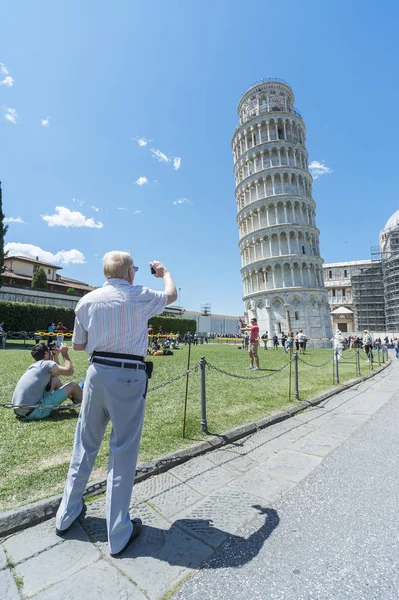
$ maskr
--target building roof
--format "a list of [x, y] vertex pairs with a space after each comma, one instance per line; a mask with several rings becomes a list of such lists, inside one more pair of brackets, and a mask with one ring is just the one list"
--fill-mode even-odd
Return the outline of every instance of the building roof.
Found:
[[333, 267], [340, 267], [353, 266], [368, 265], [375, 264], [377, 261], [369, 259], [365, 259], [367, 260], [355, 261], [347, 261], [332, 263], [324, 263], [323, 268], [326, 269]]
[[[91, 291], [96, 288], [85, 283], [75, 280], [67, 278], [61, 278], [55, 281], [49, 280], [48, 282], [49, 286], [62, 287], [67, 289], [72, 287], [78, 290]], [[31, 276], [17, 274], [8, 270], [6, 270], [2, 275], [4, 280], [8, 279], [17, 282], [18, 280], [28, 282], [33, 281]], [[8, 283], [5, 280], [4, 283]]]
[[331, 311], [331, 314], [338, 315], [347, 315], [345, 316], [353, 315], [353, 311], [345, 307], [341, 306]]
[[388, 220], [384, 228], [384, 230], [389, 229], [393, 229], [399, 226], [399, 210], [397, 210]]
[[8, 260], [17, 259], [23, 262], [25, 262], [43, 265], [58, 269], [56, 270], [64, 268], [45, 261], [30, 258], [22, 256], [8, 256], [3, 260]]

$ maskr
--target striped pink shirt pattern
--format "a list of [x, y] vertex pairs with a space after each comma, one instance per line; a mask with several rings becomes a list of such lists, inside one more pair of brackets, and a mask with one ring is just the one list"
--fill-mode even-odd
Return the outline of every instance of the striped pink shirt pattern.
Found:
[[99, 351], [147, 356], [147, 333], [148, 321], [152, 316], [162, 313], [167, 303], [168, 295], [164, 292], [158, 292], [142, 286], [137, 285], [131, 286], [128, 281], [111, 277], [103, 287], [95, 290], [82, 297], [75, 308], [75, 321], [72, 342], [76, 344], [86, 344], [85, 350], [88, 354], [92, 354], [94, 350]]

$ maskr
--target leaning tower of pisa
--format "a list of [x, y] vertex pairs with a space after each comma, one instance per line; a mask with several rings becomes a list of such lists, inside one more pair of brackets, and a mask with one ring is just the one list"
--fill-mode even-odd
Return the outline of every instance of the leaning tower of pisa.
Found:
[[255, 316], [258, 320], [261, 332], [268, 331], [270, 337], [276, 333], [303, 330], [308, 338], [313, 338], [316, 345], [325, 345], [322, 340], [332, 336], [327, 293], [324, 289], [322, 267], [323, 262], [319, 249], [319, 233], [315, 220], [315, 203], [312, 197], [312, 178], [308, 170], [308, 154], [306, 148], [306, 129], [300, 113], [294, 108], [294, 94], [289, 85], [281, 80], [264, 80], [250, 88], [242, 97], [238, 106], [239, 122], [233, 136], [232, 145], [236, 186], [237, 217], [243, 281], [245, 312], [248, 318]]

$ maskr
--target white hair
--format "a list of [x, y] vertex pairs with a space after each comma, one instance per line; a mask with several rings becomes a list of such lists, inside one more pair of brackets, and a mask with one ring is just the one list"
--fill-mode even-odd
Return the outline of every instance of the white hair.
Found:
[[133, 260], [129, 253], [121, 251], [110, 251], [104, 255], [103, 260], [103, 271], [106, 278], [114, 278], [127, 279], [129, 270], [133, 265]]

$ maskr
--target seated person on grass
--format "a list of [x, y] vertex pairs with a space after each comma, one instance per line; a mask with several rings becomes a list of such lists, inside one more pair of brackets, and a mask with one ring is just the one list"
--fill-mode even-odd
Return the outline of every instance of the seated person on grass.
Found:
[[[45, 344], [36, 344], [32, 349], [31, 353], [36, 362], [29, 366], [18, 382], [13, 395], [12, 402], [16, 416], [25, 420], [37, 420], [49, 417], [54, 407], [58, 406], [70, 397], [75, 405], [82, 402], [82, 388], [74, 381], [63, 385], [58, 376], [69, 376], [73, 374], [74, 370], [72, 363], [68, 355], [68, 346], [63, 344], [61, 348], [50, 347]], [[59, 353], [63, 356], [64, 366], [59, 365], [58, 360]]]

